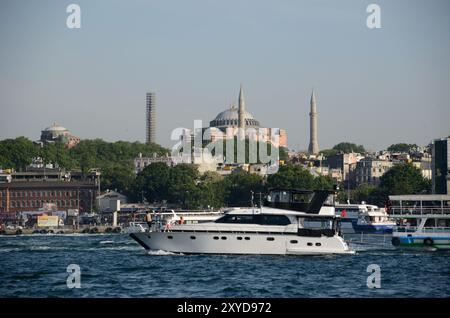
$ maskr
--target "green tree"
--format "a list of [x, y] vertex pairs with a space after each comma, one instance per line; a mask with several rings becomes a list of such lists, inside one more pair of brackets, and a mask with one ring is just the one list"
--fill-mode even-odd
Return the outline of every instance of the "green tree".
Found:
[[377, 186], [368, 184], [360, 184], [355, 190], [353, 193], [353, 197], [356, 202], [360, 202], [365, 201], [369, 203], [370, 204], [374, 203], [373, 200], [373, 196], [375, 192], [378, 188]]
[[197, 168], [195, 165], [187, 164], [180, 164], [170, 169], [168, 185], [168, 196], [169, 202], [176, 203], [181, 205], [185, 208], [197, 208], [200, 204], [200, 191], [197, 186], [197, 182], [199, 178], [199, 173]]
[[267, 186], [270, 188], [279, 188], [277, 187], [286, 188], [293, 188], [310, 189], [314, 188], [314, 178], [311, 173], [300, 165], [292, 165], [288, 164], [280, 167], [277, 173], [269, 175], [267, 181]]
[[116, 190], [125, 195], [129, 196], [133, 198], [139, 198], [139, 194], [134, 193], [134, 189], [133, 186], [135, 181], [135, 177], [133, 171], [128, 166], [120, 165], [114, 165], [103, 168], [101, 176], [101, 185], [103, 190], [109, 189], [112, 190]]
[[413, 194], [426, 193], [430, 192], [431, 186], [431, 182], [423, 177], [419, 169], [415, 168], [412, 164], [406, 163], [396, 165], [384, 174], [380, 179], [380, 187], [383, 192], [387, 195]]
[[255, 198], [255, 204], [257, 199], [256, 194], [264, 192], [263, 180], [261, 176], [255, 174], [251, 174], [245, 171], [241, 170], [236, 170], [231, 174], [226, 176], [223, 180], [222, 186], [225, 192], [224, 199], [226, 206], [251, 206], [251, 191], [253, 191]]
[[416, 144], [398, 143], [397, 144], [393, 144], [387, 148], [388, 151], [395, 152], [404, 152], [408, 153], [408, 152], [412, 151], [418, 147]]
[[386, 193], [379, 187], [374, 185], [366, 184], [361, 184], [353, 191], [351, 196], [351, 200], [358, 203], [363, 201], [369, 204], [375, 204], [373, 205], [383, 206], [387, 199]]
[[320, 190], [333, 190], [336, 183], [330, 176], [318, 176], [314, 178], [313, 183], [313, 189]]
[[348, 153], [354, 152], [359, 153], [365, 153], [366, 151], [363, 145], [358, 145], [353, 143], [347, 142], [342, 142], [331, 148], [339, 152]]
[[169, 194], [170, 170], [171, 168], [164, 163], [153, 163], [144, 168], [142, 172], [138, 174], [132, 191], [135, 198], [139, 198], [142, 194], [146, 198], [148, 202], [161, 202], [169, 198]]
[[78, 168], [80, 168], [84, 171], [87, 171], [92, 168], [103, 168], [112, 164], [123, 163], [130, 163], [140, 152], [144, 156], [151, 156], [155, 153], [162, 156], [170, 151], [155, 144], [144, 144], [137, 142], [130, 143], [132, 142], [119, 141], [112, 143], [106, 142], [100, 139], [95, 139], [93, 140], [83, 140], [75, 147], [71, 149], [69, 153], [71, 158], [76, 161]]
[[200, 196], [199, 201], [199, 205], [204, 208], [210, 207], [219, 208], [225, 206], [225, 190], [223, 186], [223, 180], [224, 178], [215, 172], [208, 171], [201, 176], [198, 184], [198, 188]]
[[143, 189], [141, 184], [142, 180], [138, 182], [134, 182], [135, 176], [133, 162], [134, 158], [141, 152], [144, 156], [153, 156], [154, 153], [161, 155], [165, 154], [169, 151], [156, 144], [143, 144], [139, 142], [131, 142], [119, 141], [112, 143], [104, 141], [100, 139], [83, 140], [75, 147], [69, 150], [70, 166], [79, 169], [86, 174], [93, 168], [100, 168], [102, 175], [102, 190], [113, 188], [122, 193], [127, 194], [133, 199], [138, 200], [142, 200]]
[[10, 168], [20, 171], [25, 170], [26, 166], [32, 163], [32, 158], [38, 156], [39, 152], [39, 146], [24, 137], [19, 137], [14, 139], [7, 139], [0, 141], [0, 167], [5, 169]]
[[50, 143], [46, 144], [40, 149], [39, 154], [43, 160], [46, 165], [51, 163], [58, 167], [66, 168], [70, 170], [77, 165], [76, 161], [70, 157], [69, 150], [64, 143], [56, 142], [58, 143]]

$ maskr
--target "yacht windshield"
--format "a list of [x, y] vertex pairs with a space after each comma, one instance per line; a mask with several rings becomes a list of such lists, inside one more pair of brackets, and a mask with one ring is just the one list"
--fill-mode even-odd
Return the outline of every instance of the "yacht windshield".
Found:
[[284, 215], [271, 215], [267, 214], [246, 215], [242, 215], [228, 214], [216, 220], [215, 223], [224, 223], [245, 224], [249, 224], [270, 225], [274, 225], [285, 226], [291, 223], [288, 217]]
[[253, 219], [253, 215], [226, 215], [220, 218], [215, 221], [217, 223], [233, 223], [248, 224], [252, 224], [254, 223]]
[[292, 198], [292, 202], [295, 203], [310, 203], [314, 195], [313, 193], [293, 193]]
[[255, 215], [255, 220], [257, 224], [266, 225], [280, 225], [284, 226], [289, 224], [291, 223], [289, 219], [289, 218], [284, 215], [267, 215], [261, 214], [263, 215]]
[[290, 199], [290, 193], [286, 191], [271, 191], [271, 193], [267, 196], [269, 202], [276, 202], [276, 203], [280, 202], [289, 203]]

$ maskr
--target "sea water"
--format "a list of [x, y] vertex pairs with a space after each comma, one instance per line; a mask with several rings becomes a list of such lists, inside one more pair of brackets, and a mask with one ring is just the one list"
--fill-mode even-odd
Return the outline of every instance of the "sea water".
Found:
[[[295, 256], [231, 255], [182, 255], [158, 251], [145, 251], [127, 235], [116, 234], [37, 235], [17, 236], [0, 236], [0, 297], [269, 297], [450, 297], [450, 252], [401, 251], [391, 248], [389, 239], [362, 241], [357, 237], [346, 237], [357, 252], [353, 255]], [[69, 288], [67, 282], [71, 273], [66, 270], [71, 263], [80, 267], [80, 288]], [[380, 288], [369, 288], [367, 282], [371, 273], [366, 270], [371, 263], [380, 267]]]

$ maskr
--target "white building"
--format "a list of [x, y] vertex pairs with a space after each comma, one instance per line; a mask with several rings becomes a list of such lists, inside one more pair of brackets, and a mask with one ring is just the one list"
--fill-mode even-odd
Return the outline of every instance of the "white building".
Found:
[[110, 212], [119, 211], [120, 209], [120, 205], [123, 203], [127, 203], [128, 201], [127, 197], [124, 195], [115, 191], [107, 191], [107, 192], [97, 197], [97, 200], [100, 212]]
[[135, 171], [136, 174], [140, 173], [145, 167], [153, 163], [159, 162], [163, 162], [169, 166], [173, 166], [177, 164], [176, 163], [174, 159], [167, 154], [164, 156], [160, 156], [155, 153], [154, 153], [152, 157], [143, 157], [141, 152], [140, 154], [139, 152], [139, 156], [134, 159], [134, 163]]
[[390, 169], [392, 168], [394, 162], [372, 158], [365, 158], [357, 162], [355, 172], [356, 185], [365, 183], [367, 184], [378, 185], [380, 181], [380, 177]]

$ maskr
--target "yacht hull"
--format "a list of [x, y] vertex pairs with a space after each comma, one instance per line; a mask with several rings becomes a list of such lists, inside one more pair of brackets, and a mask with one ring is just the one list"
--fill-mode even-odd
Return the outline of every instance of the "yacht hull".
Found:
[[300, 236], [295, 233], [269, 234], [253, 233], [216, 233], [186, 232], [157, 232], [135, 233], [129, 235], [147, 250], [162, 250], [175, 253], [190, 254], [244, 254], [267, 255], [310, 255], [333, 254], [350, 254], [355, 253], [350, 250], [342, 238], [338, 236], [332, 236], [310, 237]]

